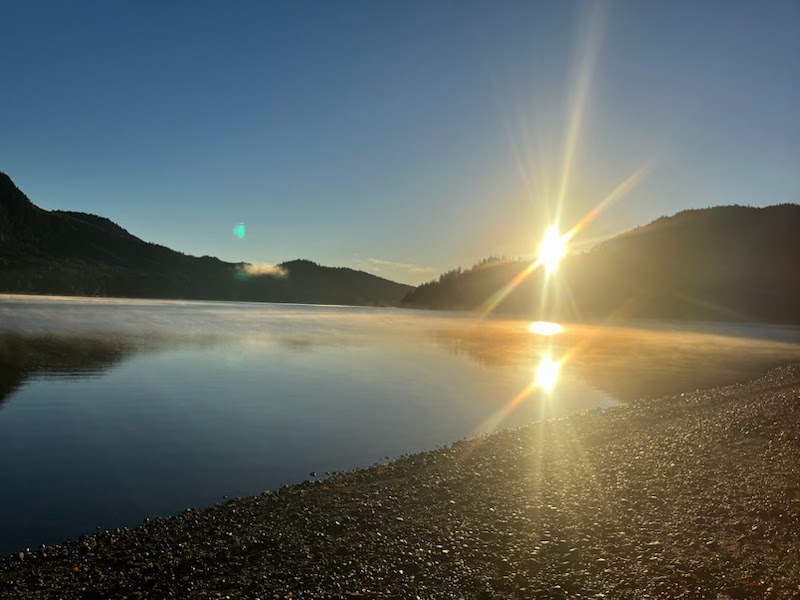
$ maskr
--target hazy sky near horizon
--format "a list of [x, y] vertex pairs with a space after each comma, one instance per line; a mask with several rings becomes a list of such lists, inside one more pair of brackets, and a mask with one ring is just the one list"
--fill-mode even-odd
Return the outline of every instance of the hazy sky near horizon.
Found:
[[[800, 1], [746, 1], [470, 1], [192, 2], [24, 2], [4, 4], [0, 27], [0, 166], [39, 207], [90, 212], [106, 216], [140, 237], [189, 253], [239, 261], [274, 263], [302, 257], [325, 264], [357, 267], [412, 284], [489, 255], [531, 255], [554, 212], [578, 90], [588, 90], [561, 216], [562, 227], [570, 227], [627, 176], [645, 166], [651, 169], [633, 190], [602, 213], [581, 236], [586, 243], [686, 208], [736, 203], [758, 205], [800, 201]], [[231, 228], [244, 221], [248, 235], [238, 240]]]

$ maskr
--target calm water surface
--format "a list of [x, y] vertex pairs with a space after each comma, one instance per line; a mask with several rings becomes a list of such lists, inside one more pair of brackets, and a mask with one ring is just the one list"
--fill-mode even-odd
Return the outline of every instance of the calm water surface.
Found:
[[[770, 365], [800, 359], [800, 334], [796, 328], [702, 324], [689, 333], [676, 324], [639, 323], [618, 327], [567, 326], [557, 337], [531, 334], [528, 321], [477, 320], [469, 315], [386, 309], [231, 303], [150, 301], [0, 296], [0, 554], [66, 539], [103, 528], [135, 525], [147, 516], [166, 515], [306, 479], [311, 475], [363, 466], [405, 453], [428, 449], [495, 428], [519, 426], [534, 419], [608, 406], [645, 395], [654, 396], [737, 381], [757, 375]], [[544, 356], [564, 362], [554, 389], [549, 394], [530, 386]], [[527, 389], [527, 400], [508, 410], [510, 400]]]

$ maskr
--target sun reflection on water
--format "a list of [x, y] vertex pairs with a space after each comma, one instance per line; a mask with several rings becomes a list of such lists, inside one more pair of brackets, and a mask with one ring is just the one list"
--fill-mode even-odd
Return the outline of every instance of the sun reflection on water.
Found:
[[537, 321], [532, 323], [528, 326], [528, 330], [532, 333], [548, 336], [563, 333], [563, 327], [557, 323], [544, 321]]
[[560, 362], [554, 361], [550, 355], [546, 355], [540, 360], [535, 373], [534, 383], [535, 387], [539, 388], [548, 393], [553, 390], [557, 382], [561, 364]]

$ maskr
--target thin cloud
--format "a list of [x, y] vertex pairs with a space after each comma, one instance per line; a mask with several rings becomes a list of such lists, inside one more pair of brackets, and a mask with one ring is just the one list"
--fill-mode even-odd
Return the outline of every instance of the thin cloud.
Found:
[[267, 263], [244, 263], [239, 266], [239, 271], [251, 275], [264, 275], [276, 277], [284, 277], [288, 274], [287, 270], [280, 266]]

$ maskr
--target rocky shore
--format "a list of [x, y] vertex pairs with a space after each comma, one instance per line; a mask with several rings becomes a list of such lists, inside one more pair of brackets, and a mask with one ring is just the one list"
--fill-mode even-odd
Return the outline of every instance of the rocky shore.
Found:
[[382, 465], [145, 523], [133, 529], [107, 531], [60, 546], [43, 548], [0, 559], [0, 598], [230, 598], [241, 599], [364, 598], [421, 599], [568, 598], [800, 598], [800, 366], [779, 367], [751, 383], [645, 401], [481, 437]]

